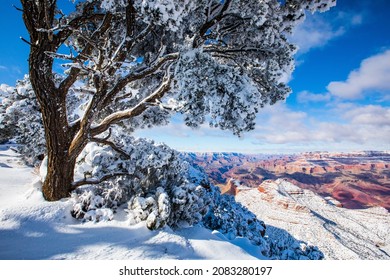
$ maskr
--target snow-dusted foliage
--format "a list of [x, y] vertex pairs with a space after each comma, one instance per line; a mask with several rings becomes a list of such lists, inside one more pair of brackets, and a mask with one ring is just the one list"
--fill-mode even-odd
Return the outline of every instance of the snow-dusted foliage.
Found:
[[100, 220], [100, 215], [110, 216], [103, 209], [111, 208], [114, 212], [119, 205], [127, 203], [130, 222], [135, 223], [145, 220], [149, 229], [156, 229], [168, 225], [172, 227], [182, 227], [200, 222], [212, 203], [210, 191], [196, 181], [187, 178], [190, 170], [188, 163], [181, 160], [178, 153], [163, 144], [157, 144], [150, 140], [138, 139], [119, 133], [115, 129], [110, 138], [103, 141], [117, 144], [115, 149], [96, 143], [89, 144], [80, 156], [76, 165], [75, 184], [81, 183], [90, 185], [78, 188], [74, 194], [75, 203], [72, 213], [73, 217], [90, 220]]
[[183, 20], [194, 8], [198, 4], [205, 1], [181, 0], [139, 0], [135, 2], [135, 7], [146, 17], [142, 20], [148, 23], [153, 23], [157, 25], [163, 26], [167, 29], [173, 31], [177, 31], [179, 27], [183, 24]]
[[258, 220], [256, 216], [239, 203], [235, 201], [234, 197], [230, 195], [221, 195], [219, 189], [214, 189], [214, 205], [210, 209], [209, 213], [205, 217], [203, 221], [204, 225], [210, 229], [217, 230], [226, 235], [230, 238], [233, 239], [238, 236], [245, 237], [252, 241], [255, 244], [261, 246], [264, 253], [268, 252], [268, 247], [267, 243], [263, 238], [265, 233], [266, 225], [260, 220]]
[[[221, 65], [214, 60], [210, 54], [199, 52], [191, 52], [182, 56], [178, 64], [177, 69], [176, 77], [178, 81], [178, 94], [177, 98], [179, 103], [178, 110], [184, 114], [186, 124], [194, 127], [204, 122], [207, 116], [210, 116], [210, 126], [231, 130], [235, 134], [253, 129], [255, 124], [256, 113], [261, 106], [261, 96], [247, 75], [237, 68], [229, 67], [225, 65]], [[233, 106], [221, 106], [221, 104], [230, 104]]]
[[14, 90], [14, 87], [9, 86], [5, 84], [1, 84], [0, 87], [0, 139], [0, 143], [3, 143], [8, 141], [16, 135], [16, 127], [13, 125], [9, 125], [11, 124], [7, 121], [6, 112], [8, 105], [9, 107], [10, 100], [10, 96]]
[[267, 238], [269, 246], [269, 253], [266, 255], [272, 259], [289, 260], [319, 260], [324, 259], [324, 254], [315, 246], [306, 244], [305, 242], [296, 240], [287, 232], [283, 230], [276, 228], [272, 227], [268, 227], [267, 230], [268, 232], [272, 231], [272, 236], [277, 236], [277, 239], [273, 239]]
[[[78, 219], [82, 219], [86, 221], [92, 221], [96, 222], [103, 221], [112, 220], [114, 216], [114, 211], [116, 207], [116, 201], [112, 201], [109, 193], [109, 189], [105, 190], [102, 188], [92, 188], [88, 189], [85, 189], [81, 192], [72, 194], [72, 196], [75, 202], [71, 211], [72, 216]], [[118, 198], [118, 194], [120, 194], [122, 190], [118, 190], [118, 192], [115, 192], [115, 198]], [[115, 191], [111, 189], [110, 192]]]
[[0, 124], [2, 139], [12, 139], [18, 144], [17, 148], [25, 162], [31, 165], [35, 165], [40, 163], [46, 150], [44, 136], [44, 132], [41, 118], [40, 109], [30, 82], [29, 83], [28, 75], [22, 80], [17, 81], [15, 88], [11, 87], [7, 87], [7, 94], [1, 101]]
[[[0, 118], [0, 141], [11, 140], [18, 144], [17, 149], [25, 163], [35, 166], [40, 164], [46, 153], [46, 146], [45, 135], [40, 106], [33, 89], [28, 75], [26, 75], [23, 80], [18, 80], [15, 87], [5, 86], [1, 97]], [[74, 122], [81, 118], [89, 99], [88, 95], [79, 91], [79, 89], [74, 88], [70, 89], [71, 94], [67, 95], [66, 105], [68, 118], [69, 123]]]

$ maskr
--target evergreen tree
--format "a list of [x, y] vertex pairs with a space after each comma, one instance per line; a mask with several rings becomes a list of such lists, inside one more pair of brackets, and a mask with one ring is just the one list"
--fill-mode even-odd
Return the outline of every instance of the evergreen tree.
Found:
[[[260, 1], [238, 0], [101, 0], [73, 1], [74, 10], [66, 15], [60, 8], [61, 1], [51, 0], [21, 0], [24, 21], [30, 36], [29, 77], [41, 111], [48, 159], [47, 172], [43, 186], [44, 197], [48, 200], [57, 200], [69, 196], [72, 191], [82, 185], [87, 185], [99, 180], [122, 176], [121, 172], [110, 172], [99, 179], [93, 178], [74, 181], [74, 172], [77, 159], [88, 144], [92, 142], [106, 145], [116, 151], [120, 150], [115, 143], [106, 139], [108, 132], [113, 125], [121, 124], [131, 129], [166, 123], [173, 111], [184, 115], [186, 124], [193, 127], [208, 121], [210, 125], [230, 130], [237, 135], [254, 128], [255, 113], [266, 104], [272, 104], [286, 96], [290, 89], [279, 80], [283, 73], [292, 71], [295, 48], [286, 37], [305, 16], [305, 11], [323, 11], [335, 5], [335, 0], [266, 0]], [[69, 117], [68, 99], [75, 87], [80, 87], [89, 97], [83, 113], [76, 120]], [[60, 62], [67, 69], [63, 72], [54, 72]]]

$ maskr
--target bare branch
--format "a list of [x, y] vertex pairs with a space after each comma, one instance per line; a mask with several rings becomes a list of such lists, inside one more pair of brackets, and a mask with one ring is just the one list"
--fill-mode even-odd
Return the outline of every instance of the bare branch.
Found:
[[109, 128], [113, 124], [117, 123], [122, 120], [132, 118], [138, 116], [144, 112], [148, 108], [148, 104], [152, 103], [161, 98], [170, 90], [172, 75], [170, 72], [170, 67], [167, 68], [166, 75], [162, 83], [155, 91], [132, 108], [127, 110], [116, 112], [106, 117], [100, 124], [90, 130], [92, 135], [97, 135], [103, 132]]
[[120, 96], [117, 96], [114, 101], [116, 103], [122, 100], [133, 96], [133, 92], [129, 91], [131, 92], [124, 94]]
[[123, 39], [123, 43], [119, 46], [117, 50], [114, 54], [111, 60], [115, 63], [111, 69], [107, 72], [111, 75], [113, 75], [117, 69], [117, 64], [120, 63], [120, 64], [124, 62], [127, 56], [136, 45], [143, 41], [146, 37], [151, 31], [153, 26], [154, 25], [150, 24], [142, 31], [132, 40], [131, 41], [128, 35]]
[[71, 190], [72, 191], [83, 185], [96, 185], [113, 178], [121, 176], [135, 176], [128, 173], [122, 172], [123, 173], [119, 173], [109, 174], [105, 175], [100, 178], [96, 179], [85, 179], [77, 181], [72, 183]]
[[[73, 32], [73, 30], [78, 28], [82, 25], [89, 22], [93, 22], [95, 20], [103, 20], [104, 16], [104, 14], [95, 13], [91, 13], [93, 10], [94, 2], [90, 1], [92, 2], [87, 3], [83, 8], [82, 14], [79, 16], [71, 20], [67, 25], [63, 26], [63, 30], [57, 34], [55, 35], [55, 39], [58, 45], [61, 45]], [[63, 12], [60, 12], [61, 16], [63, 16]]]
[[207, 20], [200, 29], [198, 34], [194, 37], [193, 44], [193, 48], [197, 48], [201, 43], [202, 39], [209, 29], [219, 22], [224, 19], [224, 14], [229, 8], [232, 1], [233, 0], [224, 0], [223, 4], [213, 7], [209, 14], [212, 17], [207, 19]]
[[154, 73], [159, 70], [162, 66], [171, 61], [175, 60], [179, 57], [179, 53], [172, 53], [159, 58], [149, 67], [143, 69], [139, 71], [130, 73], [126, 76], [119, 80], [115, 86], [107, 93], [104, 99], [100, 103], [102, 108], [110, 105], [115, 98], [119, 92], [123, 90], [125, 86], [132, 82], [139, 80], [148, 76]]
[[26, 43], [32, 47], [36, 47], [32, 44], [30, 43], [32, 42], [30, 42], [24, 38], [22, 37], [20, 37], [21, 40]]
[[12, 6], [18, 11], [23, 12], [23, 9], [22, 9], [18, 7], [13, 4]]
[[[68, 75], [61, 83], [59, 87], [60, 92], [64, 92], [64, 93], [68, 92], [69, 88], [74, 84], [77, 79], [80, 72], [79, 68], [72, 67], [69, 74]], [[99, 28], [95, 31], [91, 37], [90, 41], [96, 40], [97, 39], [109, 29], [111, 25], [111, 21], [113, 16], [109, 13], [107, 13], [104, 18]], [[78, 57], [80, 57], [80, 61], [86, 61], [87, 58], [94, 48], [93, 44], [88, 43]]]
[[223, 54], [236, 53], [253, 52], [257, 52], [262, 54], [265, 55], [275, 54], [275, 52], [271, 50], [267, 49], [260, 48], [254, 47], [231, 48], [220, 48], [213, 46], [207, 46], [204, 48], [204, 52], [211, 53], [218, 53]]
[[130, 155], [129, 155], [122, 149], [117, 146], [112, 142], [106, 139], [96, 138], [91, 138], [90, 141], [93, 142], [98, 143], [109, 146], [115, 151], [122, 155], [123, 156], [128, 159], [130, 159]]

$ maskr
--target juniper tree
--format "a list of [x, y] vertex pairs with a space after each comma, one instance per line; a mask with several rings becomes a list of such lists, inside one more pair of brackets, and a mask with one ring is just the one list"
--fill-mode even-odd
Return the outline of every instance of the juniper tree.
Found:
[[[259, 109], [267, 104], [272, 104], [286, 97], [290, 89], [279, 79], [284, 73], [292, 71], [295, 47], [287, 40], [287, 36], [305, 16], [305, 11], [324, 11], [335, 5], [335, 0], [254, 0], [90, 0], [69, 2], [74, 11], [65, 14], [58, 6], [65, 1], [47, 0], [21, 0], [23, 17], [30, 38], [24, 40], [30, 44], [29, 65], [29, 75], [34, 92], [39, 103], [44, 127], [48, 161], [47, 175], [43, 185], [43, 195], [48, 200], [57, 200], [68, 196], [71, 191], [84, 184], [90, 184], [99, 180], [73, 181], [76, 160], [88, 143], [95, 142], [120, 150], [114, 143], [108, 140], [107, 133], [113, 125], [120, 124], [132, 130], [142, 127], [166, 123], [173, 112], [183, 114], [186, 125], [195, 127], [207, 121], [213, 126], [229, 130], [238, 135], [254, 128], [255, 116]], [[74, 120], [69, 117], [67, 101], [73, 87], [78, 87], [89, 96], [83, 115]], [[114, 171], [104, 176], [101, 180], [118, 176]], [[56, 71], [60, 65], [64, 66], [66, 71]]]

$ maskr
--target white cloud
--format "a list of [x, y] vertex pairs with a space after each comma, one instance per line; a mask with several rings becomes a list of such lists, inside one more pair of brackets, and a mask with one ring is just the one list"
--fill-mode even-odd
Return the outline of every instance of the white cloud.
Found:
[[257, 139], [259, 143], [275, 144], [296, 143], [307, 141], [307, 137], [309, 134], [309, 130], [305, 122], [308, 118], [308, 115], [304, 112], [291, 110], [283, 103], [279, 103], [272, 106], [265, 107], [258, 116], [256, 130], [250, 133], [250, 137]]
[[360, 14], [356, 15], [354, 15], [351, 20], [352, 25], [359, 25], [363, 23], [363, 16]]
[[331, 99], [331, 95], [329, 93], [323, 94], [317, 94], [307, 91], [301, 91], [303, 92], [299, 92], [297, 96], [297, 101], [301, 103], [316, 102], [325, 102], [330, 100]]
[[344, 117], [349, 120], [352, 124], [363, 125], [369, 125], [385, 127], [390, 128], [390, 108], [386, 108], [381, 106], [368, 105], [363, 107], [354, 108], [344, 113]]
[[331, 23], [325, 20], [319, 16], [308, 16], [306, 20], [296, 28], [290, 40], [299, 47], [299, 53], [305, 53], [311, 50], [311, 49], [321, 47], [327, 44], [332, 39], [342, 35], [345, 31], [342, 26], [337, 28], [333, 27]]
[[[330, 20], [323, 15], [318, 13], [314, 15], [308, 14], [305, 21], [298, 26], [294, 32], [291, 38], [292, 42], [296, 44], [299, 48], [298, 53], [302, 54], [307, 52], [315, 48], [323, 47], [330, 41], [345, 34], [346, 30], [352, 25], [351, 19], [344, 16], [338, 16], [335, 20]], [[360, 18], [355, 18], [356, 23]]]
[[335, 81], [330, 83], [327, 87], [328, 91], [333, 95], [345, 99], [358, 99], [364, 97], [364, 93], [368, 91], [386, 91], [390, 90], [390, 50], [385, 51], [385, 52], [375, 55], [364, 60], [362, 62], [359, 69], [352, 71], [349, 75], [346, 81]]
[[334, 104], [334, 109], [324, 108], [322, 112], [316, 111], [317, 115], [292, 109], [284, 103], [277, 104], [263, 108], [258, 115], [256, 129], [244, 134], [243, 139], [239, 139], [230, 132], [212, 128], [205, 125], [196, 130], [186, 127], [178, 118], [167, 126], [154, 128], [137, 134], [139, 136], [146, 137], [165, 142], [174, 148], [186, 151], [215, 151], [258, 152], [270, 150], [277, 151], [289, 151], [332, 150], [347, 151], [352, 149], [359, 150], [379, 150], [390, 149], [390, 107], [375, 105], [358, 106], [352, 103], [346, 103]]
[[332, 40], [345, 34], [348, 29], [363, 23], [363, 15], [361, 14], [340, 11], [335, 17], [330, 18], [329, 15], [317, 13], [313, 14], [307, 14], [306, 19], [295, 30], [290, 40], [299, 47], [298, 53], [301, 54], [306, 53], [315, 48], [319, 48], [324, 46]]
[[259, 124], [256, 130], [251, 136], [257, 139], [257, 144], [269, 144], [306, 145], [306, 148], [322, 146], [325, 151], [330, 147], [342, 144], [346, 147], [355, 145], [360, 145], [361, 149], [379, 149], [390, 148], [390, 144], [388, 139], [390, 139], [390, 108], [379, 106], [368, 105], [360, 107], [352, 104], [343, 104], [346, 106], [340, 106], [334, 110], [326, 112], [321, 118], [315, 118], [307, 113], [292, 110], [285, 106], [280, 105], [268, 108], [264, 113], [269, 115], [266, 117], [259, 115], [258, 122]]
[[8, 67], [4, 66], [5, 65], [0, 65], [0, 70], [8, 70]]

